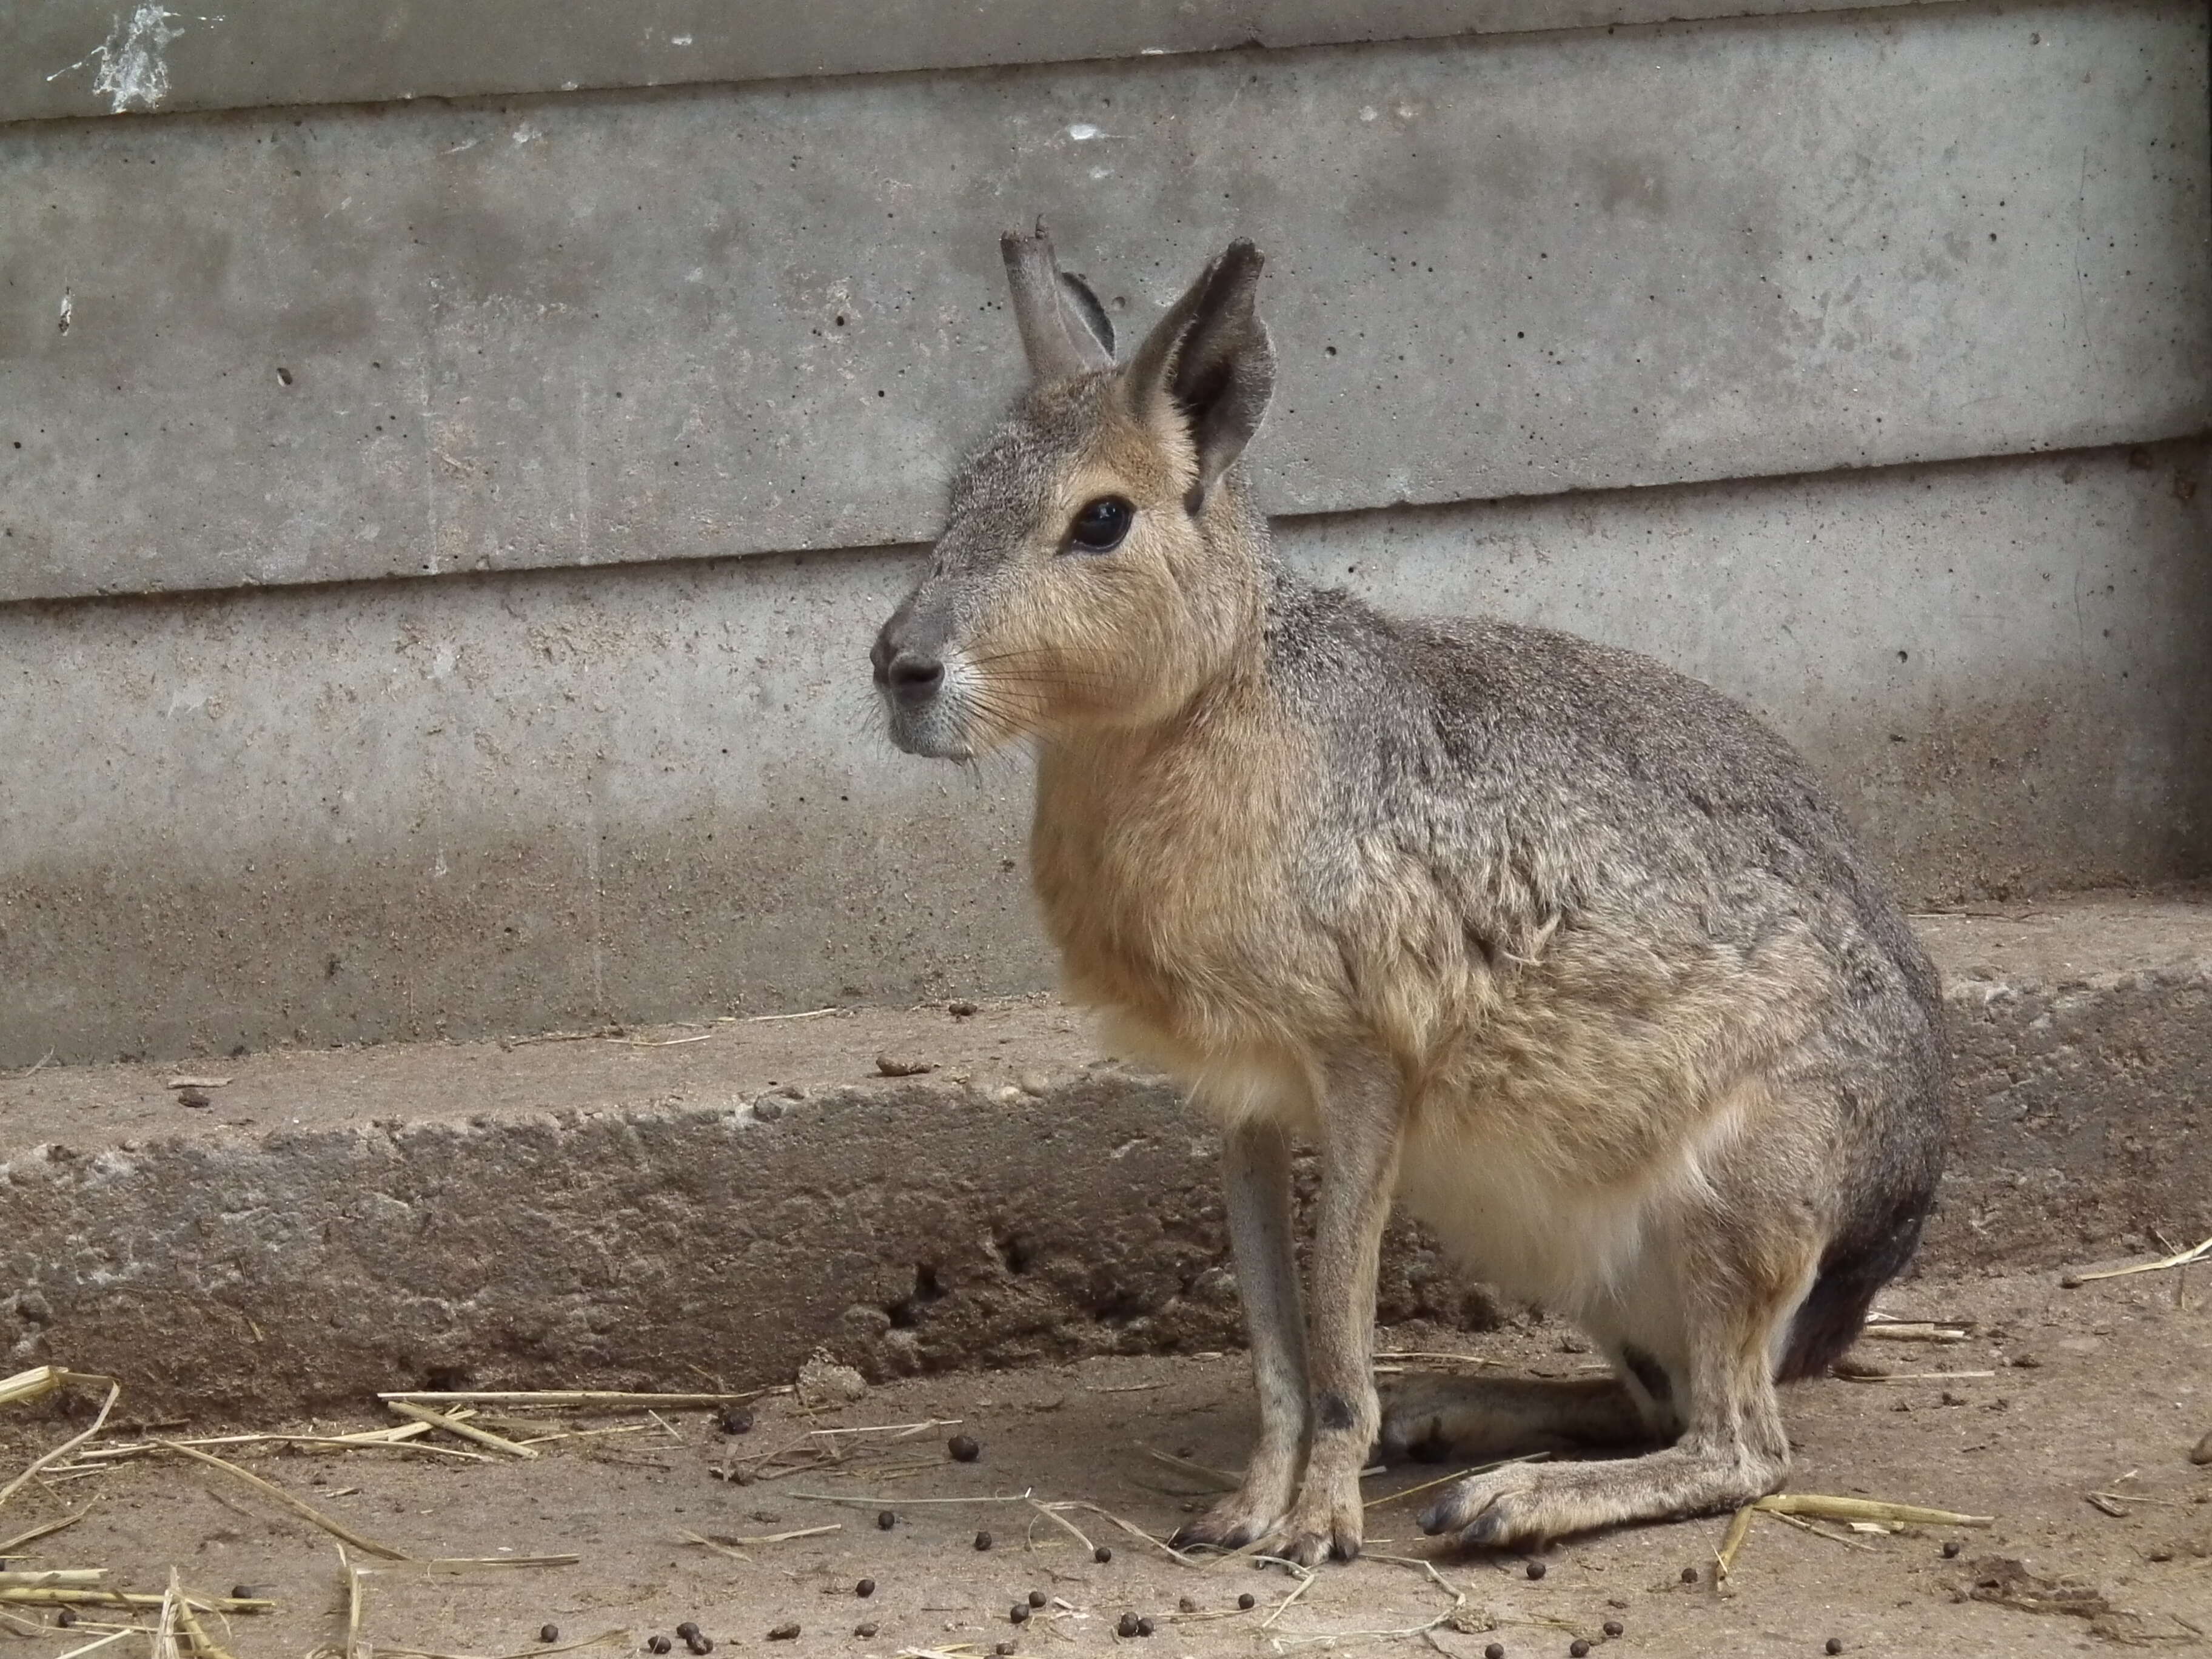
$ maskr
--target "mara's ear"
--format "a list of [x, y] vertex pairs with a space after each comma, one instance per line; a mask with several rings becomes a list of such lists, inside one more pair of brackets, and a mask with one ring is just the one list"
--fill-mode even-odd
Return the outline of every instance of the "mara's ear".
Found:
[[1124, 380], [1140, 414], [1176, 416], [1186, 422], [1197, 454], [1199, 474], [1185, 504], [1195, 514], [1209, 491], [1259, 430], [1272, 391], [1275, 363], [1269, 336], [1256, 311], [1256, 286], [1264, 260], [1251, 242], [1239, 240], [1212, 262], [1155, 326], [1133, 359]]
[[1111, 331], [1095, 298], [1079, 279], [1066, 278], [1058, 271], [1051, 244], [1040, 228], [1033, 236], [1008, 232], [1000, 239], [1014, 313], [1031, 373], [1039, 384], [1049, 384], [1112, 366]]
[[1104, 353], [1109, 364], [1112, 362], [1115, 342], [1115, 329], [1108, 312], [1081, 275], [1062, 271], [1059, 274], [1065, 300], [1077, 319], [1085, 325]]

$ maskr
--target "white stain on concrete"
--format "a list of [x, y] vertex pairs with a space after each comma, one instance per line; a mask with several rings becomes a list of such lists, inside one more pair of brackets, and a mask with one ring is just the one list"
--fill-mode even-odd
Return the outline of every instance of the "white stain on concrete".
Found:
[[60, 300], [58, 310], [58, 331], [65, 335], [70, 332], [73, 324], [73, 299], [70, 291], [65, 289]]
[[[168, 46], [185, 33], [183, 16], [154, 0], [143, 0], [126, 15], [118, 15], [106, 40], [82, 59], [45, 77], [50, 82], [96, 61], [94, 93], [109, 100], [111, 112], [154, 110], [167, 98], [170, 88], [170, 71], [165, 58]], [[195, 21], [212, 25], [224, 21], [221, 15], [198, 16]]]
[[542, 130], [526, 125], [517, 129], [512, 135], [513, 143], [518, 146], [526, 145], [532, 142], [543, 139], [544, 136]]
[[671, 36], [671, 45], [680, 47], [687, 47], [692, 46], [694, 38], [691, 34]]

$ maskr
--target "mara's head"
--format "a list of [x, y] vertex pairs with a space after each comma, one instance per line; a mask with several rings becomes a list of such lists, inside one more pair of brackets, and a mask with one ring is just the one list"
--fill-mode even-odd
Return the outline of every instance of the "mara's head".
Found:
[[964, 761], [1032, 733], [1067, 734], [1091, 725], [1149, 723], [1173, 714], [1231, 660], [1255, 623], [1263, 530], [1231, 469], [1260, 425], [1273, 381], [1273, 350], [1254, 302], [1262, 259], [1249, 242], [1234, 242], [1163, 316], [1124, 366], [1116, 363], [1109, 316], [1083, 282], [1059, 270], [1042, 234], [1000, 241], [1031, 384], [954, 479], [948, 520], [925, 576], [878, 634], [871, 658], [895, 743], [911, 753]]

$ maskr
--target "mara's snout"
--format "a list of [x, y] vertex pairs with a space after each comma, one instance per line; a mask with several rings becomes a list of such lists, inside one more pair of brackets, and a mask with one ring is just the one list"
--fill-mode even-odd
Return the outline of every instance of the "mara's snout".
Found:
[[943, 629], [919, 618], [912, 601], [902, 605], [880, 630], [871, 651], [873, 683], [887, 712], [890, 738], [900, 750], [926, 757], [964, 760], [975, 756], [957, 691], [962, 677], [956, 673], [957, 653], [948, 649]]

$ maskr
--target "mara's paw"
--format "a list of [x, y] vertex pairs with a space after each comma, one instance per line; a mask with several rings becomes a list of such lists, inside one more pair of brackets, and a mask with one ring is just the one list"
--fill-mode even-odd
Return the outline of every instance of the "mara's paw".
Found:
[[1279, 1505], [1267, 1505], [1241, 1490], [1223, 1498], [1201, 1516], [1186, 1523], [1170, 1537], [1170, 1547], [1178, 1550], [1209, 1549], [1235, 1551], [1270, 1533], [1282, 1519]]
[[1556, 1524], [1561, 1518], [1545, 1498], [1542, 1468], [1526, 1464], [1516, 1464], [1470, 1477], [1451, 1486], [1419, 1516], [1419, 1525], [1429, 1535], [1447, 1535], [1459, 1547], [1494, 1548], [1538, 1543], [1576, 1528]]
[[1263, 1540], [1257, 1553], [1310, 1569], [1328, 1560], [1351, 1561], [1359, 1554], [1363, 1540], [1364, 1507], [1354, 1474], [1341, 1492], [1329, 1490], [1326, 1483], [1307, 1481], [1288, 1516]]

